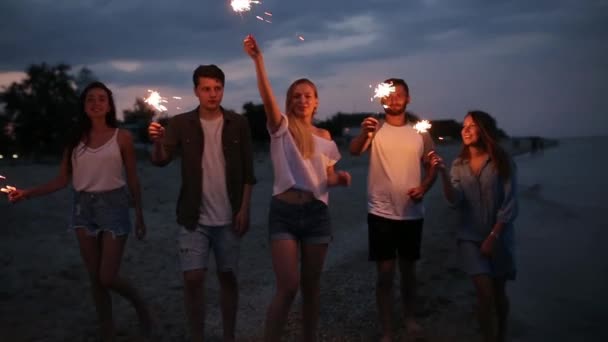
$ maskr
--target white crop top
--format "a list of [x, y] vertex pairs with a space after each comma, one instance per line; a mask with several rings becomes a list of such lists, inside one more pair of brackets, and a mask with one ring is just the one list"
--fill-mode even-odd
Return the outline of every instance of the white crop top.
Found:
[[104, 144], [97, 148], [86, 147], [81, 141], [72, 153], [71, 159], [72, 163], [72, 178], [73, 186], [76, 191], [97, 192], [112, 190], [124, 186], [125, 182], [123, 172], [123, 163], [121, 154], [117, 139], [119, 129], [117, 128], [111, 138]]
[[325, 139], [314, 135], [315, 153], [308, 159], [304, 159], [297, 147], [288, 129], [288, 120], [287, 116], [283, 114], [281, 123], [277, 131], [273, 133], [269, 131], [271, 138], [270, 148], [274, 174], [273, 191], [273, 196], [281, 193], [291, 188], [295, 188], [306, 191], [312, 192], [317, 199], [322, 201], [327, 204], [328, 200], [327, 173], [327, 168], [334, 165], [341, 157], [337, 147], [334, 141]]

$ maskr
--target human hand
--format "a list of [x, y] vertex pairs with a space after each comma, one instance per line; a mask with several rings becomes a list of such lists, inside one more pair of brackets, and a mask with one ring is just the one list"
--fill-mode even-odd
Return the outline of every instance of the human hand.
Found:
[[351, 182], [352, 178], [349, 172], [340, 170], [342, 171], [336, 171], [337, 180], [337, 184], [342, 186], [346, 186], [347, 187], [351, 185]]
[[373, 117], [368, 117], [364, 119], [362, 123], [361, 122], [362, 133], [366, 134], [370, 137], [379, 127], [379, 120]]
[[253, 59], [255, 59], [260, 56], [261, 56], [261, 50], [260, 50], [256, 41], [253, 35], [249, 35], [244, 39], [243, 43], [244, 49], [247, 54]]
[[489, 234], [483, 242], [480, 249], [481, 250], [481, 254], [486, 257], [490, 257], [493, 256], [494, 252], [494, 248], [497, 237], [495, 234]]
[[148, 133], [150, 140], [156, 143], [161, 141], [161, 140], [164, 136], [165, 131], [164, 127], [160, 124], [156, 122], [151, 122], [149, 126], [148, 127]]
[[249, 209], [241, 209], [236, 215], [234, 221], [233, 228], [237, 236], [241, 237], [245, 235], [248, 231], [249, 229]]
[[412, 188], [407, 191], [407, 195], [415, 202], [420, 202], [423, 198], [424, 195], [426, 191], [425, 191], [424, 187], [420, 186], [414, 188]]
[[146, 235], [147, 229], [143, 220], [143, 218], [140, 218], [136, 219], [136, 229], [135, 234], [138, 240], [142, 240]]
[[8, 198], [11, 203], [16, 203], [22, 200], [28, 199], [29, 195], [29, 194], [28, 190], [17, 189], [12, 187], [7, 187], [8, 191]]
[[445, 163], [443, 159], [437, 152], [433, 150], [434, 151], [429, 152], [428, 156], [431, 167], [437, 168], [441, 170], [445, 170], [446, 168]]

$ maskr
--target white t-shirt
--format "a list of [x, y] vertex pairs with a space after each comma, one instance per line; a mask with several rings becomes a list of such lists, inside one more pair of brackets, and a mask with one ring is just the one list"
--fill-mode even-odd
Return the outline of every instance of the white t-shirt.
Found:
[[313, 134], [315, 149], [314, 155], [307, 159], [303, 158], [288, 129], [288, 118], [283, 114], [281, 123], [277, 131], [273, 133], [269, 130], [271, 137], [270, 149], [274, 173], [273, 196], [281, 193], [291, 188], [295, 188], [313, 193], [316, 199], [320, 200], [327, 204], [328, 200], [327, 173], [327, 168], [334, 165], [341, 157], [336, 144], [333, 140], [328, 140], [317, 136]]
[[369, 213], [386, 218], [396, 220], [411, 220], [424, 218], [424, 208], [422, 202], [415, 203], [407, 194], [408, 190], [421, 185], [422, 158], [434, 148], [432, 140], [427, 133], [421, 134], [416, 131], [412, 125], [394, 126], [384, 122], [372, 140], [368, 181], [368, 209]]
[[228, 195], [225, 173], [225, 162], [222, 143], [223, 117], [219, 116], [217, 119], [210, 120], [200, 119], [202, 129], [204, 138], [204, 149], [202, 159], [202, 199], [199, 220], [199, 224], [211, 226], [220, 226], [232, 223], [232, 210]]
[[117, 138], [119, 130], [117, 127], [112, 137], [106, 143], [99, 147], [95, 148], [88, 147], [81, 142], [74, 148], [71, 158], [72, 168], [72, 182], [73, 186], [76, 191], [98, 192], [117, 189], [125, 185], [125, 180], [123, 170], [123, 162]]

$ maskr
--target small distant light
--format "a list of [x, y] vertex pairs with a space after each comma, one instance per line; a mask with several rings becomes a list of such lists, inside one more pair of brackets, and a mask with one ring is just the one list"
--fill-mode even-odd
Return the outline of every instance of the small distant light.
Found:
[[442, 137], [437, 138], [440, 140], [444, 140], [444, 138]]
[[3, 159], [4, 157], [1, 153], [0, 155], [0, 159]]
[[16, 154], [13, 154], [12, 157], [14, 159], [16, 159], [20, 157]]

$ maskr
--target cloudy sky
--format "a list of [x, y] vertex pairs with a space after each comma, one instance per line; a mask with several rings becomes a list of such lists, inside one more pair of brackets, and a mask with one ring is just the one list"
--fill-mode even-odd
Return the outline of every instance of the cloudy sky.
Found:
[[[85, 65], [114, 90], [120, 110], [131, 107], [136, 97], [145, 96], [147, 88], [158, 89], [165, 97], [182, 96], [182, 101], [173, 100], [168, 106], [172, 114], [197, 104], [192, 92], [191, 73], [198, 64], [218, 64], [227, 74], [224, 106], [238, 111], [246, 101], [260, 102], [252, 62], [242, 51], [242, 40], [249, 32], [255, 35], [262, 47], [275, 92], [282, 104], [287, 86], [297, 78], [308, 77], [318, 85], [320, 93], [319, 118], [329, 117], [338, 111], [350, 112], [377, 111], [380, 105], [369, 101], [372, 92], [369, 87], [389, 77], [403, 77], [410, 85], [412, 100], [409, 109], [428, 119], [452, 118], [461, 120], [468, 109], [482, 109], [494, 115], [500, 126], [513, 135], [536, 134], [550, 136], [608, 135], [608, 111], [602, 99], [608, 95], [608, 0], [264, 0], [245, 15], [236, 15], [225, 0], [1, 0], [0, 9], [0, 86], [21, 79], [25, 68], [32, 63], [68, 63], [76, 70]], [[270, 19], [271, 24], [255, 19], [256, 15]]]

